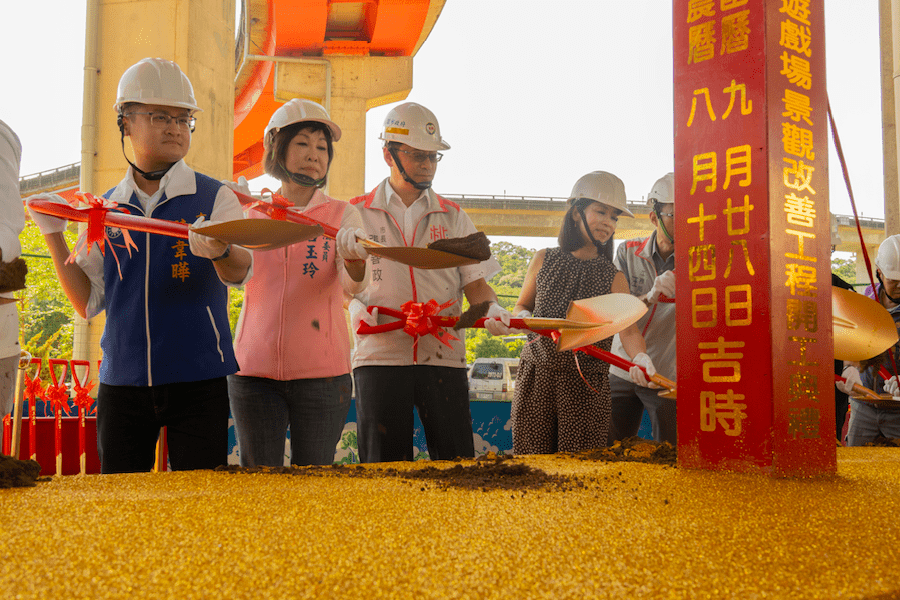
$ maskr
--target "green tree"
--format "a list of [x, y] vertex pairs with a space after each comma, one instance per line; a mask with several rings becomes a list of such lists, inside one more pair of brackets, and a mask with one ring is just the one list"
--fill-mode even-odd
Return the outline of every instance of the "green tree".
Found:
[[831, 266], [831, 271], [842, 279], [848, 283], [852, 284], [856, 283], [856, 271], [855, 260], [836, 257], [832, 257]]
[[[489, 282], [497, 294], [499, 302], [506, 309], [512, 311], [523, 286], [528, 267], [534, 255], [534, 251], [508, 242], [499, 242], [491, 245], [492, 255], [500, 262], [501, 270]], [[471, 328], [466, 330], [466, 359], [469, 364], [477, 358], [510, 357], [518, 357], [525, 343], [523, 339], [508, 341], [491, 335], [484, 328]], [[464, 303], [463, 310], [467, 309], [468, 305]]]
[[[54, 358], [70, 359], [72, 355], [74, 310], [63, 292], [58, 280], [43, 237], [33, 221], [28, 220], [20, 238], [23, 253], [28, 269], [26, 288], [16, 294], [19, 304], [20, 344], [25, 350], [36, 356], [48, 356]], [[77, 236], [73, 227], [64, 233], [70, 247], [74, 246]]]

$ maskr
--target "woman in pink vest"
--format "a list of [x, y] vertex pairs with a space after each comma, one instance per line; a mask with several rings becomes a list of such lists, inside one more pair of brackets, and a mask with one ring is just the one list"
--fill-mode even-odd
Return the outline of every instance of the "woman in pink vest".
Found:
[[[252, 279], [246, 284], [244, 301], [236, 332], [235, 349], [240, 371], [229, 378], [229, 393], [242, 466], [280, 466], [284, 464], [286, 431], [290, 427], [292, 465], [331, 464], [346, 418], [351, 401], [350, 342], [343, 307], [343, 293], [354, 294], [366, 288], [366, 253], [356, 237], [366, 237], [357, 208], [326, 196], [322, 191], [333, 155], [333, 143], [339, 140], [342, 132], [319, 103], [295, 98], [276, 110], [264, 131], [265, 172], [281, 181], [280, 194], [306, 215], [340, 229], [336, 240], [323, 236], [280, 249], [258, 253]], [[249, 218], [269, 218], [256, 211], [250, 211]], [[244, 193], [250, 193], [243, 180]]]

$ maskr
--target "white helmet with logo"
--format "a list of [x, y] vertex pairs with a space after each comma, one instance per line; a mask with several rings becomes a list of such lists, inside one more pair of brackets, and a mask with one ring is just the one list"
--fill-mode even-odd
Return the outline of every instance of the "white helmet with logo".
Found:
[[674, 173], [670, 172], [655, 182], [647, 198], [647, 204], [652, 206], [655, 203], [664, 204], [671, 203], [675, 204], [674, 183]]
[[900, 235], [892, 235], [884, 240], [879, 247], [877, 253], [875, 261], [876, 266], [881, 272], [884, 277], [896, 281], [900, 281]]
[[193, 112], [202, 111], [196, 104], [191, 83], [175, 62], [159, 58], [145, 58], [126, 70], [119, 82], [116, 102], [113, 108], [120, 113], [123, 105], [131, 102], [145, 104], [167, 106], [187, 109]]
[[630, 217], [634, 217], [633, 213], [626, 207], [626, 195], [623, 182], [616, 176], [604, 171], [595, 171], [580, 177], [575, 184], [568, 200], [570, 204], [582, 198], [598, 202], [619, 210], [624, 214]]
[[384, 121], [382, 132], [378, 139], [388, 142], [397, 142], [406, 144], [418, 150], [431, 151], [449, 150], [451, 146], [442, 139], [438, 122], [433, 112], [418, 103], [408, 102], [397, 106], [388, 113]]
[[341, 129], [330, 118], [329, 114], [323, 106], [313, 101], [300, 98], [294, 98], [279, 107], [271, 117], [265, 130], [264, 140], [264, 147], [267, 151], [275, 135], [280, 129], [299, 122], [314, 122], [321, 123], [327, 126], [331, 133], [332, 141], [337, 142], [341, 136]]

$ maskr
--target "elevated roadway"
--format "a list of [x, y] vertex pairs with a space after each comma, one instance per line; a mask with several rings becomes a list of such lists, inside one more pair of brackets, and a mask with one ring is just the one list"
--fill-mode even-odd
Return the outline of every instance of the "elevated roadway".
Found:
[[[567, 207], [565, 198], [550, 197], [459, 194], [441, 194], [447, 198], [460, 204], [469, 215], [478, 229], [490, 236], [541, 237], [556, 238], [561, 221]], [[54, 169], [24, 176], [20, 180], [20, 191], [23, 198], [36, 193], [56, 193], [71, 199], [79, 186], [80, 164], [74, 163]], [[634, 218], [620, 217], [615, 239], [627, 239], [649, 235], [653, 228], [648, 218], [649, 207], [642, 202], [628, 202], [628, 208], [635, 214]], [[844, 215], [836, 215], [837, 230], [840, 240], [835, 249], [839, 251], [856, 253], [861, 251], [853, 217]], [[871, 255], [885, 236], [883, 219], [861, 218], [860, 224]]]

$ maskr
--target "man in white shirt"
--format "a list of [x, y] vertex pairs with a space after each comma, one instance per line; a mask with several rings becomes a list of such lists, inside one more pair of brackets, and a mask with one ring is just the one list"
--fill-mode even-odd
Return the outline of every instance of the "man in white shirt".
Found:
[[[417, 408], [425, 430], [430, 458], [437, 460], [474, 456], [464, 340], [428, 335], [412, 337], [401, 329], [388, 332], [355, 336], [356, 345], [352, 361], [356, 383], [359, 449], [361, 462], [381, 462], [412, 459], [413, 407]], [[477, 232], [470, 218], [456, 204], [437, 195], [430, 187], [442, 152], [450, 147], [441, 137], [437, 120], [430, 110], [416, 103], [402, 103], [387, 114], [380, 139], [384, 141], [383, 155], [391, 175], [369, 194], [350, 200], [360, 211], [368, 238], [388, 246], [424, 247], [438, 239], [463, 237]], [[495, 258], [474, 265], [438, 270], [422, 270], [370, 255], [370, 283], [364, 292], [356, 295], [350, 306], [352, 328], [355, 334], [361, 321], [378, 324], [378, 306], [397, 309], [407, 302], [426, 305], [431, 299], [444, 306], [439, 315], [460, 316], [463, 293], [470, 303], [492, 302], [487, 315], [509, 322], [509, 313], [501, 308], [487, 280], [500, 270]], [[381, 317], [383, 324], [393, 320]]]

